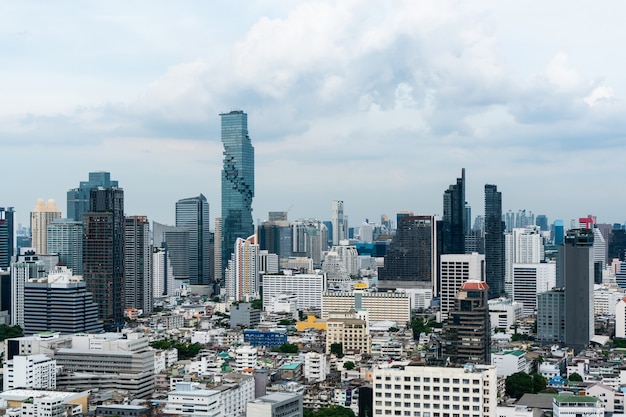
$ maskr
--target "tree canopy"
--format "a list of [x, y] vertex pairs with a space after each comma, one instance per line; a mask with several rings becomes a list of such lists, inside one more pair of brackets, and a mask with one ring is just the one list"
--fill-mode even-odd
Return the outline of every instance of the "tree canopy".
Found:
[[184, 360], [191, 359], [195, 357], [200, 351], [203, 347], [198, 343], [182, 343], [178, 341], [172, 340], [159, 340], [151, 343], [152, 348], [165, 350], [173, 348], [178, 350], [179, 359]]
[[339, 406], [333, 406], [321, 408], [315, 411], [307, 409], [305, 409], [303, 413], [303, 417], [355, 417], [354, 413], [351, 409]]
[[347, 370], [351, 370], [355, 368], [355, 363], [351, 361], [347, 361], [343, 364], [343, 368]]
[[583, 377], [579, 374], [575, 372], [571, 374], [568, 379], [570, 380], [568, 381], [583, 382]]
[[1, 325], [0, 326], [0, 341], [2, 341], [10, 338], [21, 337], [23, 336], [23, 330], [20, 326], [16, 325], [17, 326], [12, 326], [4, 324], [3, 324]]
[[547, 383], [546, 378], [537, 373], [528, 374], [525, 372], [517, 372], [507, 377], [505, 381], [505, 390], [507, 395], [518, 399], [523, 395], [527, 393], [538, 393], [546, 389]]

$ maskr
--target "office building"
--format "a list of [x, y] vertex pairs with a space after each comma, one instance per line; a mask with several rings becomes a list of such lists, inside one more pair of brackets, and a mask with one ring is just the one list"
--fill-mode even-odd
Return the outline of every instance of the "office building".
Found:
[[553, 231], [552, 235], [553, 237], [553, 241], [555, 245], [560, 245], [563, 243], [565, 234], [564, 227], [564, 222], [561, 220], [556, 220], [553, 224]]
[[536, 216], [535, 220], [535, 224], [542, 232], [549, 231], [549, 227], [547, 215], [540, 214]]
[[402, 216], [396, 232], [384, 258], [384, 267], [379, 268], [379, 288], [424, 288], [431, 289], [437, 294], [438, 288], [437, 284], [438, 260], [438, 246], [436, 220], [433, 216]]
[[[258, 227], [258, 234], [260, 250], [265, 250], [272, 254], [276, 254], [281, 259], [287, 259], [292, 256], [292, 231], [290, 222], [288, 221], [286, 212], [270, 212], [268, 221], [262, 222]], [[283, 214], [281, 217], [277, 214]]]
[[486, 273], [486, 281], [489, 288], [489, 298], [496, 298], [502, 296], [505, 292], [505, 240], [504, 235], [505, 227], [502, 218], [502, 201], [501, 192], [497, 192], [497, 186], [488, 184], [485, 187], [485, 251]]
[[296, 295], [296, 307], [299, 311], [311, 308], [322, 308], [322, 294], [326, 289], [326, 284], [325, 275], [321, 273], [301, 274], [294, 273], [289, 270], [285, 270], [283, 275], [277, 275], [267, 274], [263, 275], [263, 296], [264, 310], [267, 310], [266, 305], [270, 303], [281, 295]]
[[440, 297], [440, 312], [442, 321], [446, 320], [450, 311], [454, 308], [458, 292], [466, 281], [473, 280], [484, 281], [485, 277], [485, 256], [475, 253], [471, 254], [442, 255], [440, 261], [440, 283], [441, 288]]
[[374, 368], [373, 373], [374, 386], [373, 390], [374, 400], [373, 415], [432, 416], [436, 414], [452, 416], [456, 414], [480, 417], [495, 417], [498, 397], [496, 366], [469, 365], [462, 367], [433, 367], [415, 363], [397, 362], [385, 367]]
[[152, 277], [152, 269], [151, 264], [153, 255], [153, 251], [150, 242], [150, 231], [148, 218], [145, 216], [129, 216], [125, 217], [124, 234], [125, 308], [133, 308], [144, 311], [142, 312], [147, 315], [152, 311], [153, 302]]
[[0, 207], [0, 268], [9, 268], [11, 264], [14, 253], [15, 236], [14, 215], [13, 207]]
[[178, 227], [161, 224], [157, 222], [153, 222], [153, 243], [155, 248], [162, 248], [166, 253], [173, 271], [173, 279], [189, 282], [190, 278], [189, 251], [189, 229], [185, 227]]
[[461, 364], [469, 363], [482, 364], [490, 364], [491, 340], [491, 331], [488, 298], [488, 286], [484, 281], [470, 280], [463, 284], [457, 296], [454, 309], [449, 312], [449, 319], [444, 326], [442, 341], [444, 357], [452, 363]]
[[83, 225], [82, 221], [74, 221], [73, 219], [57, 218], [47, 225], [47, 254], [56, 254], [59, 258], [59, 262], [65, 265], [72, 270], [75, 275], [82, 275], [83, 261], [82, 262], [83, 238]]
[[[227, 266], [233, 252], [238, 238], [245, 239], [254, 234], [254, 228], [252, 216], [252, 202], [254, 195], [254, 148], [248, 135], [247, 114], [240, 110], [220, 114], [221, 120], [221, 137], [224, 148], [224, 154], [222, 174], [222, 202], [221, 229], [222, 267]], [[224, 271], [221, 271], [220, 276], [224, 277]]]
[[513, 264], [513, 284], [512, 299], [517, 302], [523, 304], [523, 312], [525, 316], [535, 315], [537, 308], [537, 295], [543, 292], [548, 291], [555, 287], [556, 283], [556, 263], [533, 263], [521, 264]]
[[103, 331], [103, 324], [98, 318], [98, 306], [94, 303], [92, 295], [87, 289], [82, 277], [72, 275], [72, 271], [64, 266], [59, 266], [48, 273], [47, 277], [31, 279], [24, 284], [24, 290], [23, 327], [25, 335], [31, 334], [52, 331], [64, 334], [83, 333], [99, 333]]
[[37, 254], [47, 254], [47, 227], [53, 220], [61, 218], [61, 213], [57, 208], [55, 201], [51, 199], [46, 204], [43, 199], [39, 199], [36, 204], [34, 209], [31, 213], [31, 226], [32, 246]]
[[[292, 257], [307, 257], [312, 259], [314, 267], [320, 268], [324, 257], [324, 252], [328, 251], [328, 245], [329, 235], [331, 232], [328, 228], [326, 223], [315, 219], [299, 219], [291, 223], [291, 241], [292, 245], [291, 254]], [[284, 258], [281, 262], [281, 267], [285, 262]]]
[[34, 355], [19, 355], [5, 361], [3, 365], [3, 390], [5, 391], [20, 388], [43, 389], [56, 389], [56, 384], [57, 364], [55, 360], [43, 354], [36, 354]]
[[215, 232], [213, 235], [213, 276], [215, 283], [215, 287], [214, 291], [216, 294], [219, 293], [219, 287], [224, 286], [223, 277], [224, 279], [224, 270], [222, 266], [222, 217], [215, 217]]
[[564, 343], [565, 339], [565, 315], [566, 295], [564, 289], [560, 288], [555, 288], [548, 291], [537, 294], [537, 340], [546, 343]]
[[366, 311], [371, 322], [379, 322], [392, 321], [397, 323], [400, 327], [404, 326], [410, 321], [411, 303], [410, 295], [403, 292], [368, 292], [361, 290], [356, 290], [348, 292], [330, 291], [322, 293], [322, 309], [321, 313], [322, 319], [327, 319], [335, 312], [346, 312], [351, 310]]
[[252, 308], [251, 303], [243, 302], [245, 303], [239, 303], [231, 306], [230, 313], [230, 327], [233, 328], [240, 326], [244, 328], [253, 328], [257, 327], [260, 322], [261, 314], [261, 310]]
[[121, 188], [114, 187], [106, 188], [100, 187], [91, 190], [89, 212], [83, 213], [83, 275], [88, 291], [92, 293], [95, 301], [99, 307], [99, 317], [103, 322], [106, 330], [113, 330], [123, 327], [124, 323], [123, 316], [125, 300], [124, 279], [124, 194]]
[[27, 253], [26, 255], [18, 257], [16, 261], [11, 264], [11, 321], [12, 325], [18, 325], [24, 329], [24, 304], [25, 296], [24, 292], [25, 284], [31, 279], [43, 278], [46, 272], [44, 263], [37, 258], [39, 257], [32, 253]]
[[258, 244], [256, 242], [256, 235], [252, 235], [246, 239], [237, 238], [232, 258], [229, 262], [226, 272], [226, 292], [228, 297], [234, 301], [251, 300], [258, 298], [259, 294]]
[[89, 172], [89, 181], [81, 181], [78, 188], [70, 189], [67, 193], [67, 218], [82, 222], [84, 213], [90, 211], [90, 191], [95, 188], [101, 187], [105, 188], [118, 187], [118, 181], [112, 180], [111, 181], [109, 172]]
[[258, 417], [303, 417], [303, 399], [302, 394], [283, 392], [276, 392], [255, 399], [247, 403], [247, 415]]
[[210, 262], [213, 243], [213, 237], [210, 231], [210, 222], [209, 205], [205, 196], [201, 194], [197, 197], [194, 197], [182, 199], [176, 202], [176, 227], [183, 227], [189, 229], [189, 277], [190, 285], [212, 285], [212, 279], [211, 262]]
[[465, 254], [465, 233], [467, 220], [465, 206], [466, 206], [465, 197], [465, 170], [463, 167], [460, 179], [457, 178], [456, 184], [450, 185], [448, 189], [444, 192], [443, 199], [442, 244], [442, 254]]
[[557, 287], [561, 287], [560, 283], [564, 283], [565, 293], [565, 344], [569, 347], [574, 349], [576, 353], [588, 346], [589, 342], [594, 335], [593, 296], [594, 275], [593, 248], [594, 237], [592, 229], [572, 229], [567, 232], [564, 242], [559, 248], [557, 274]]

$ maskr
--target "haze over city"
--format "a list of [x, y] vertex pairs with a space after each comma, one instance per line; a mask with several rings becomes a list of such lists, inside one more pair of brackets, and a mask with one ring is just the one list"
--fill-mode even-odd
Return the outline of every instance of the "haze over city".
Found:
[[26, 225], [37, 198], [54, 198], [65, 216], [65, 194], [92, 171], [107, 170], [125, 191], [125, 213], [149, 215], [150, 220], [173, 224], [175, 201], [202, 193], [208, 197], [212, 217], [219, 217], [222, 156], [219, 113], [241, 108], [249, 115], [248, 127], [255, 150], [254, 220], [266, 220], [268, 211], [288, 211], [290, 220], [303, 217], [331, 218], [331, 200], [342, 199], [352, 226], [406, 209], [419, 214], [441, 214], [442, 192], [467, 168], [467, 200], [474, 216], [482, 213], [484, 183], [496, 184], [502, 193], [503, 211], [525, 209], [565, 221], [592, 213], [603, 223], [623, 222], [622, 163], [620, 156], [625, 148], [623, 59], [618, 52], [626, 33], [620, 19], [626, 5], [608, 0], [584, 8], [563, 1], [510, 3], [492, 1], [350, 2], [166, 2], [46, 3], [26, 2], [0, 4], [0, 92], [0, 140], [5, 174], [2, 204], [16, 208], [16, 221]]

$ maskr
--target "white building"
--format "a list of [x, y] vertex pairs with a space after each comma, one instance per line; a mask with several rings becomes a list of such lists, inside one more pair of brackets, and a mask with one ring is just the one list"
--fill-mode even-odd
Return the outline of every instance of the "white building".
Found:
[[516, 350], [497, 352], [491, 354], [491, 364], [497, 367], [497, 376], [506, 377], [518, 372], [523, 372], [530, 373], [530, 363], [526, 358], [526, 352], [520, 349]]
[[168, 401], [162, 413], [167, 414], [200, 417], [220, 417], [224, 416], [223, 409], [220, 402], [221, 396], [220, 391], [212, 390], [197, 389], [189, 382], [180, 382], [176, 384], [176, 389], [168, 393]]
[[521, 264], [540, 263], [544, 258], [544, 251], [540, 228], [537, 226], [531, 226], [524, 228], [517, 228], [513, 229], [514, 256], [513, 263], [523, 263]]
[[329, 291], [322, 294], [322, 310], [321, 315], [323, 320], [329, 318], [332, 312], [345, 312], [349, 310], [367, 310], [370, 322], [389, 321], [395, 321], [399, 327], [403, 327], [410, 321], [411, 301], [409, 294], [402, 292], [371, 292], [360, 290], [355, 290], [350, 292]]
[[514, 326], [523, 316], [523, 307], [521, 303], [506, 299], [500, 299], [493, 299], [488, 301], [490, 316], [490, 322], [492, 329], [498, 328], [498, 329], [503, 330], [507, 333], [514, 333]]
[[347, 244], [347, 241], [343, 241], [338, 245], [332, 247], [331, 251], [337, 253], [347, 273], [351, 276], [359, 274], [358, 263], [358, 254], [356, 246]]
[[604, 417], [605, 413], [605, 410], [601, 402], [596, 397], [567, 395], [558, 395], [553, 400], [553, 417], [577, 417], [581, 416], [588, 417]]
[[623, 291], [618, 291], [617, 288], [610, 288], [604, 285], [594, 285], [594, 294], [593, 298], [594, 306], [594, 315], [599, 316], [612, 316], [616, 315], [616, 306], [618, 303], [625, 295]]
[[322, 353], [313, 352], [311, 351], [303, 355], [304, 369], [304, 376], [309, 383], [320, 382], [325, 381], [327, 376], [329, 372], [329, 365], [327, 361], [327, 356]]
[[258, 298], [259, 290], [259, 276], [258, 261], [259, 247], [255, 234], [246, 239], [238, 238], [235, 243], [235, 247], [231, 260], [228, 261], [228, 267], [226, 271], [226, 289], [227, 295], [231, 300], [238, 301], [246, 301]]
[[622, 297], [616, 305], [615, 310], [615, 337], [620, 338], [626, 338], [626, 297]]
[[269, 273], [274, 274], [280, 272], [279, 263], [279, 259], [278, 255], [273, 253], [269, 253], [269, 251], [265, 250], [259, 250], [259, 273]]
[[475, 365], [467, 365], [463, 368], [415, 366], [407, 362], [397, 362], [383, 368], [377, 368], [373, 369], [374, 395], [373, 415], [410, 416], [425, 416], [464, 414], [472, 416], [489, 417], [495, 416], [497, 401], [497, 378], [495, 366]]
[[[283, 275], [263, 275], [263, 299], [268, 301], [274, 298], [278, 298], [281, 294], [290, 295], [296, 295], [297, 299], [297, 308], [301, 310], [309, 308], [321, 308], [322, 304], [322, 294], [326, 289], [325, 285], [326, 281], [324, 274], [320, 272], [309, 274], [295, 274], [289, 270], [285, 270]], [[267, 310], [266, 305], [264, 305], [264, 310]]]
[[6, 415], [13, 417], [46, 417], [77, 416], [87, 411], [88, 399], [90, 391], [76, 392], [50, 391], [29, 389], [14, 389], [0, 393], [0, 401], [10, 406], [6, 410]]
[[152, 283], [153, 297], [158, 298], [166, 296], [173, 295], [174, 291], [174, 271], [167, 251], [162, 248], [154, 248], [154, 251], [152, 255]]
[[469, 280], [474, 280], [485, 281], [485, 256], [477, 253], [471, 254], [451, 254], [441, 255], [440, 260], [441, 302], [441, 321], [446, 320], [450, 311], [454, 309], [456, 298], [462, 284]]
[[535, 313], [537, 309], [537, 294], [548, 291], [555, 287], [556, 283], [556, 263], [539, 263], [517, 264], [513, 264], [513, 300], [522, 303], [524, 315], [531, 315]]
[[3, 369], [4, 380], [3, 387], [4, 391], [19, 388], [50, 389], [56, 389], [57, 361], [43, 354], [36, 354], [34, 355], [18, 355], [4, 362]]
[[282, 392], [277, 392], [257, 398], [247, 403], [247, 416], [254, 417], [302, 417], [303, 413], [303, 398], [301, 394]]
[[346, 235], [346, 230], [345, 226], [343, 201], [339, 200], [334, 200], [332, 204], [332, 245], [338, 245], [341, 240], [345, 239]]
[[236, 358], [236, 370], [240, 372], [244, 369], [248, 368], [257, 369], [258, 352], [257, 348], [250, 346], [244, 345], [239, 347], [235, 350]]
[[604, 408], [607, 413], [617, 413], [624, 414], [624, 393], [616, 390], [611, 387], [598, 383], [585, 388], [585, 395], [597, 398], [602, 402]]

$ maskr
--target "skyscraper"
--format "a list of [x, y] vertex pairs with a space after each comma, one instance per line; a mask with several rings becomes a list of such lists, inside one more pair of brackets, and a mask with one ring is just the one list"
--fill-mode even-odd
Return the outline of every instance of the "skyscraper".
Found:
[[12, 259], [14, 252], [14, 212], [13, 207], [0, 207], [0, 268], [8, 268], [11, 264]]
[[258, 262], [259, 246], [256, 242], [256, 235], [252, 235], [246, 239], [238, 238], [235, 245], [231, 260], [229, 261], [226, 273], [226, 284], [227, 296], [236, 301], [248, 301], [257, 298], [259, 294], [258, 267]]
[[344, 208], [343, 201], [339, 200], [334, 200], [332, 204], [332, 243], [334, 246], [338, 245], [340, 241], [346, 238], [346, 233], [344, 219]]
[[210, 285], [212, 282], [212, 276], [210, 259], [211, 255], [212, 237], [210, 229], [209, 205], [205, 196], [201, 194], [197, 197], [194, 197], [182, 199], [176, 202], [176, 227], [183, 227], [189, 229], [189, 279], [191, 285]]
[[125, 304], [125, 308], [134, 308], [142, 310], [145, 315], [152, 311], [152, 280], [151, 273], [152, 247], [150, 244], [150, 235], [149, 222], [147, 216], [128, 216], [125, 218], [124, 235], [124, 260]]
[[99, 307], [98, 312], [106, 330], [115, 330], [123, 325], [123, 316], [125, 299], [124, 284], [124, 194], [122, 188], [112, 187], [107, 188], [100, 187], [90, 190], [90, 211], [83, 214], [83, 275], [88, 291], [92, 293], [95, 301]]
[[495, 298], [504, 294], [505, 284], [505, 236], [504, 238], [505, 225], [502, 219], [502, 204], [501, 193], [497, 191], [497, 186], [488, 184], [485, 187], [485, 250], [486, 272], [486, 281], [489, 288], [489, 298]]
[[252, 200], [254, 196], [254, 149], [248, 135], [247, 114], [239, 110], [220, 114], [221, 120], [221, 137], [224, 148], [224, 156], [222, 174], [222, 205], [221, 228], [222, 266], [227, 265], [234, 250], [235, 244], [238, 238], [246, 239], [254, 233], [254, 226], [252, 216]]
[[443, 254], [465, 254], [465, 248], [466, 212], [465, 208], [466, 204], [465, 199], [465, 170], [463, 167], [461, 177], [457, 179], [456, 184], [450, 185], [443, 195], [443, 217], [442, 244]]
[[163, 248], [167, 253], [167, 258], [172, 269], [173, 275], [172, 279], [187, 281], [189, 280], [189, 229], [185, 227], [179, 227], [164, 225], [157, 222], [153, 222], [153, 242], [155, 248]]
[[47, 254], [47, 226], [55, 219], [61, 218], [61, 213], [57, 208], [55, 201], [51, 199], [46, 204], [43, 199], [39, 199], [36, 203], [34, 210], [31, 213], [31, 225], [32, 245], [36, 254]]
[[434, 216], [402, 216], [396, 234], [387, 250], [384, 260], [384, 267], [379, 269], [379, 288], [431, 288], [436, 295], [436, 289], [438, 265], [436, 222]]
[[57, 254], [60, 262], [66, 265], [76, 275], [82, 276], [83, 272], [82, 258], [83, 232], [83, 223], [71, 219], [57, 218], [47, 225], [47, 251], [44, 253], [53, 254]]
[[90, 198], [90, 190], [99, 187], [118, 187], [118, 181], [112, 181], [110, 178], [110, 172], [89, 172], [89, 181], [81, 181], [78, 188], [70, 189], [67, 193], [67, 218], [82, 222], [83, 218], [83, 213], [90, 210], [89, 202]]

